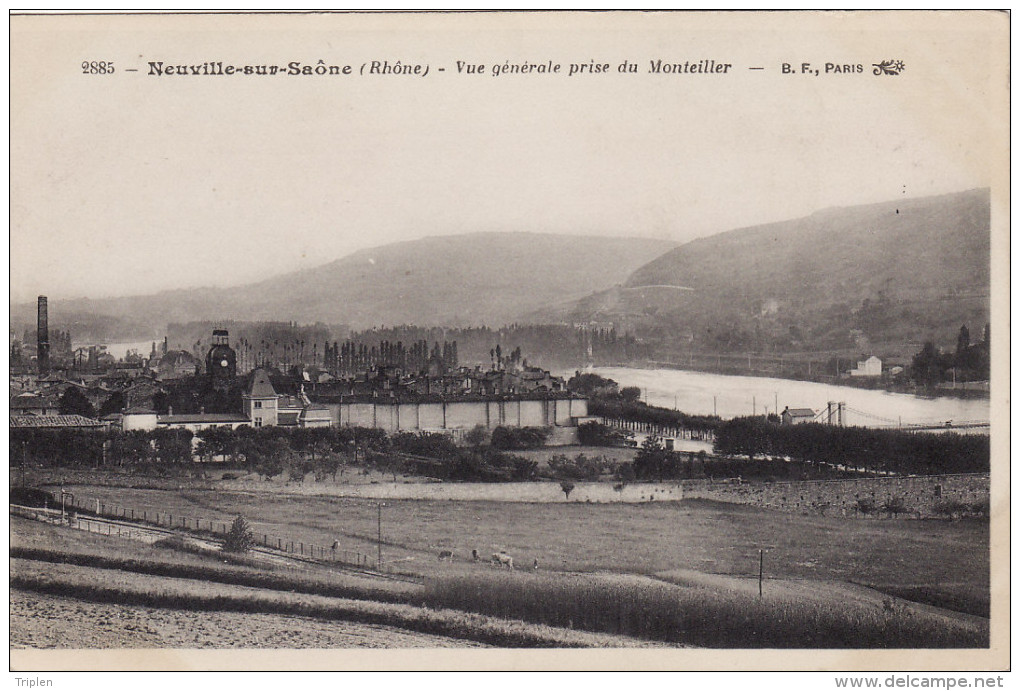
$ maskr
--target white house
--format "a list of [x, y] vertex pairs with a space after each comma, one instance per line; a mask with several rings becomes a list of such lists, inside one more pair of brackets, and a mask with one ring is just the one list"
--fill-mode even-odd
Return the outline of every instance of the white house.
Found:
[[876, 356], [872, 356], [863, 361], [858, 361], [857, 368], [850, 371], [850, 376], [862, 377], [869, 376], [881, 376], [882, 372], [882, 360]]

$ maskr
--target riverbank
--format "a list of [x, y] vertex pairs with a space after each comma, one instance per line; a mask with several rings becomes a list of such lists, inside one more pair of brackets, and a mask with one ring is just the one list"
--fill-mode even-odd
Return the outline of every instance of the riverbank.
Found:
[[648, 360], [636, 362], [625, 366], [644, 369], [667, 369], [683, 371], [692, 371], [723, 375], [788, 379], [794, 381], [801, 381], [904, 394], [927, 398], [945, 397], [967, 399], [989, 399], [988, 382], [943, 382], [933, 387], [919, 385], [909, 381], [893, 380], [882, 377], [860, 377], [825, 375], [817, 373], [813, 374], [795, 369], [790, 370], [732, 365], [713, 366], [709, 364], [685, 363]]
[[[717, 415], [723, 418], [777, 413], [787, 408], [807, 408], [822, 416], [831, 402], [834, 411], [843, 403], [844, 425], [891, 428], [914, 425], [937, 426], [953, 420], [954, 424], [972, 421], [988, 421], [990, 417], [990, 402], [988, 398], [927, 396], [847, 385], [846, 379], [820, 382], [772, 377], [714, 373], [685, 369], [642, 367], [595, 367], [585, 371], [614, 380], [622, 387], [635, 387], [641, 389], [641, 399], [650, 405], [680, 410], [689, 415]], [[575, 372], [557, 372], [562, 376], [572, 376]]]

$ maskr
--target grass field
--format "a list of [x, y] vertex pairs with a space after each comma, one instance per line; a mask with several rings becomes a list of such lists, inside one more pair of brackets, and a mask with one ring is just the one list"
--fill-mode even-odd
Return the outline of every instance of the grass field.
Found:
[[[90, 621], [94, 627], [77, 633], [97, 647], [117, 647], [114, 642], [130, 634], [124, 620], [137, 627], [137, 607], [148, 608], [153, 619], [167, 619], [169, 627], [176, 631], [196, 614], [231, 613], [239, 615], [294, 617], [298, 639], [277, 647], [301, 647], [308, 628], [319, 629], [317, 622], [342, 622], [342, 626], [361, 625], [387, 628], [383, 639], [399, 638], [403, 647], [429, 646], [440, 636], [442, 645], [455, 645], [458, 641], [508, 647], [644, 647], [650, 643], [623, 636], [571, 630], [424, 605], [422, 588], [400, 584], [379, 586], [380, 581], [319, 572], [296, 574], [220, 563], [215, 556], [185, 554], [115, 537], [100, 537], [69, 529], [11, 517], [13, 553], [10, 562], [12, 592], [28, 593], [49, 603], [47, 608], [28, 608], [23, 599], [17, 610], [19, 627], [12, 635], [13, 641], [50, 645], [49, 622], [59, 611], [74, 610], [80, 630]], [[203, 636], [203, 646], [226, 647], [263, 644], [258, 638], [228, 636], [218, 643]], [[96, 635], [98, 626], [117, 635], [105, 641]], [[100, 614], [112, 606], [118, 615], [116, 621]], [[175, 636], [146, 628], [148, 634]], [[42, 550], [40, 542], [59, 549]], [[34, 617], [22, 616], [27, 608], [35, 613]]]
[[[469, 564], [468, 556], [473, 548], [485, 555], [504, 548], [520, 566], [530, 567], [537, 558], [541, 570], [651, 574], [681, 569], [732, 575], [757, 573], [759, 549], [764, 549], [766, 578], [820, 579], [859, 583], [907, 597], [914, 591], [923, 602], [987, 614], [989, 581], [988, 522], [893, 519], [851, 521], [837, 517], [805, 516], [701, 500], [637, 504], [522, 504], [491, 502], [415, 501], [388, 500], [382, 509], [383, 560], [424, 576], [464, 575], [488, 567]], [[317, 545], [329, 545], [338, 538], [344, 548], [375, 555], [378, 511], [376, 501], [215, 491], [167, 491], [91, 486], [73, 487], [78, 498], [99, 498], [103, 503], [227, 522], [236, 514], [246, 515], [256, 531]], [[451, 549], [457, 557], [453, 563], [437, 561], [441, 549]]]
[[[238, 621], [237, 616], [250, 615], [282, 647], [306, 647], [329, 640], [338, 645], [458, 645], [458, 640], [507, 647], [643, 646], [639, 639], [676, 646], [741, 647], [983, 647], [988, 643], [988, 620], [887, 598], [870, 589], [817, 581], [769, 580], [764, 598], [759, 598], [752, 579], [677, 570], [652, 577], [609, 573], [508, 572], [485, 568], [433, 576], [423, 585], [387, 582], [364, 576], [333, 572], [329, 566], [306, 565], [299, 571], [262, 563], [224, 563], [218, 553], [195, 554], [132, 540], [101, 536], [12, 516], [11, 592], [27, 594], [11, 606], [14, 645], [53, 646], [49, 620], [75, 617], [77, 624], [68, 635], [86, 647], [134, 646], [141, 641], [180, 641], [187, 622], [193, 622], [195, 647], [258, 646], [264, 638], [226, 633], [219, 621]], [[324, 622], [337, 622], [339, 629], [322, 629]], [[291, 617], [292, 627], [278, 617]]]

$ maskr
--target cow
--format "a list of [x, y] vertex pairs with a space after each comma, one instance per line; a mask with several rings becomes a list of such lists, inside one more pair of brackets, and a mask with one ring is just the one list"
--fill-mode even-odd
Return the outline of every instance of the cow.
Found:
[[500, 552], [492, 554], [492, 563], [500, 567], [505, 567], [509, 570], [514, 570], [513, 561], [512, 557], [504, 552]]
[[441, 550], [438, 555], [439, 561], [447, 560], [452, 562], [453, 558], [453, 552], [450, 550]]
[[477, 549], [472, 549], [471, 553], [472, 555], [472, 560], [477, 563], [480, 559], [480, 555]]

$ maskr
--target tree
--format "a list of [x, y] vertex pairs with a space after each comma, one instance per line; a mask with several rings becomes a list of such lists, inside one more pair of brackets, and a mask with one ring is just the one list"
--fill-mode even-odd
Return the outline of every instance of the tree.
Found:
[[234, 520], [225, 538], [222, 550], [235, 553], [245, 553], [249, 551], [255, 543], [254, 535], [249, 525], [242, 515], [238, 515]]
[[915, 381], [931, 386], [942, 380], [945, 367], [944, 358], [932, 341], [926, 341], [921, 349], [912, 359], [911, 371]]
[[337, 473], [341, 473], [346, 461], [345, 457], [341, 454], [330, 451], [320, 456], [316, 464], [316, 481], [323, 481], [326, 475], [331, 475], [334, 482], [336, 481]]
[[476, 425], [476, 426], [464, 434], [464, 442], [476, 448], [484, 444], [488, 435], [486, 428], [481, 425]]
[[641, 388], [632, 386], [630, 387], [625, 387], [620, 391], [620, 395], [623, 400], [629, 402], [636, 402], [640, 400], [641, 396]]
[[97, 414], [102, 417], [109, 414], [119, 413], [123, 411], [126, 406], [126, 403], [122, 392], [114, 392], [104, 401]]
[[254, 438], [247, 440], [244, 445], [244, 452], [250, 469], [268, 480], [282, 473], [285, 466], [290, 465], [295, 455], [286, 440], [281, 438], [267, 439]]
[[969, 331], [966, 325], [962, 325], [958, 334], [956, 352], [955, 354], [958, 361], [965, 356], [967, 350], [970, 346], [970, 336]]
[[304, 480], [306, 473], [306, 468], [304, 462], [297, 460], [292, 463], [288, 469], [288, 480], [291, 481], [300, 483]]
[[564, 481], [560, 483], [561, 489], [565, 495], [565, 499], [569, 500], [569, 496], [571, 492], [575, 489], [574, 483], [568, 481]]
[[909, 510], [906, 505], [904, 497], [900, 496], [892, 496], [882, 506], [882, 510], [886, 512], [891, 518], [902, 513], [907, 513]]
[[155, 444], [156, 454], [160, 462], [164, 464], [183, 464], [193, 462], [191, 441], [194, 433], [185, 429], [157, 429], [150, 433]]
[[91, 418], [97, 417], [94, 407], [85, 395], [76, 386], [69, 386], [60, 397], [59, 402], [59, 411], [61, 415], [80, 415]]

